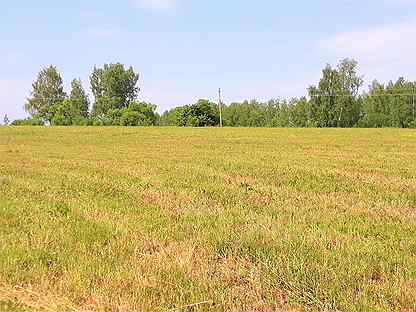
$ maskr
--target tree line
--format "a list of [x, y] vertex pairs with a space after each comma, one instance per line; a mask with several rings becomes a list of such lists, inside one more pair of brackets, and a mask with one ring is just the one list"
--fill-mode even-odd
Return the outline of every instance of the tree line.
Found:
[[107, 64], [100, 68], [94, 67], [90, 77], [90, 86], [94, 99], [91, 109], [89, 98], [79, 78], [72, 80], [69, 95], [64, 90], [63, 80], [56, 66], [51, 66], [41, 70], [32, 86], [31, 96], [25, 104], [25, 109], [32, 117], [14, 121], [12, 125], [43, 125], [47, 124], [59, 126], [80, 125], [94, 125], [99, 126], [103, 125], [124, 126], [145, 126], [156, 125], [159, 118], [156, 112], [156, 105], [139, 101], [138, 96], [139, 89], [137, 85], [139, 76], [132, 67], [127, 69], [121, 64]]
[[[317, 85], [309, 87], [305, 97], [286, 99], [273, 99], [266, 102], [260, 102], [256, 100], [237, 102], [222, 106], [223, 125], [233, 127], [383, 127], [416, 128], [416, 83], [400, 78], [385, 85], [374, 80], [367, 92], [362, 92], [363, 78], [357, 74], [357, 62], [351, 59], [344, 59], [335, 68], [328, 64], [323, 70], [321, 79]], [[132, 67], [126, 68], [121, 64], [105, 64], [102, 68], [94, 67], [90, 77], [90, 88], [94, 97], [92, 106], [79, 78], [72, 80], [70, 94], [65, 94], [62, 77], [56, 67], [51, 66], [42, 70], [33, 84], [31, 96], [25, 105], [26, 110], [32, 116], [28, 119], [13, 121], [13, 125], [92, 125], [149, 126], [155, 125], [166, 126], [197, 127], [218, 126], [220, 118], [218, 104], [208, 100], [202, 99], [193, 104], [177, 107], [167, 111], [160, 115], [156, 112], [156, 105], [137, 100], [140, 89], [137, 87], [139, 76]]]

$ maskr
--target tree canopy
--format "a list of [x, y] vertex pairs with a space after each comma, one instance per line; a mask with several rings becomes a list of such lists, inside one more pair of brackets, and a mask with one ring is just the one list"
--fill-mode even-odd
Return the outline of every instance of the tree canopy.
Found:
[[157, 124], [159, 117], [156, 112], [156, 105], [138, 101], [137, 98], [139, 89], [137, 85], [139, 75], [130, 67], [127, 71], [121, 63], [115, 64], [106, 64], [101, 68], [94, 67], [90, 78], [91, 90], [95, 100], [91, 112], [89, 98], [80, 79], [73, 79], [71, 83], [71, 89], [68, 96], [64, 91], [63, 80], [57, 68], [52, 66], [41, 70], [33, 85], [32, 97], [28, 101], [25, 106], [26, 111], [30, 113], [31, 118], [15, 121], [12, 125], [38, 125], [47, 124], [59, 126], [80, 125], [113, 125], [136, 126], [148, 126]]
[[129, 107], [130, 103], [137, 99], [139, 89], [137, 85], [139, 77], [139, 73], [136, 73], [132, 67], [126, 70], [122, 64], [117, 63], [115, 64], [105, 64], [103, 68], [94, 67], [93, 71], [90, 77], [91, 89], [95, 99], [93, 107], [93, 114], [95, 115], [102, 116], [107, 114], [109, 110], [116, 109], [121, 109]]
[[[226, 105], [222, 108], [224, 125], [231, 127], [385, 127], [416, 128], [416, 83], [401, 78], [383, 85], [376, 80], [369, 86], [368, 92], [363, 90], [363, 77], [358, 74], [358, 63], [351, 59], [344, 59], [335, 67], [327, 64], [322, 71], [322, 75], [317, 85], [313, 85], [308, 88], [307, 96], [288, 99], [273, 99], [263, 102], [256, 100], [247, 100]], [[203, 98], [195, 103], [173, 108], [164, 112], [160, 117], [156, 111], [158, 106], [138, 100], [139, 86], [138, 87], [139, 74], [131, 67], [127, 68], [121, 63], [111, 63], [98, 67], [94, 67], [90, 76], [90, 89], [94, 99], [91, 108], [88, 95], [79, 78], [72, 80], [69, 95], [65, 94], [63, 80], [56, 66], [50, 66], [41, 70], [32, 86], [31, 96], [25, 104], [26, 111], [30, 113], [31, 118], [13, 122], [12, 125], [102, 125], [125, 126], [150, 126], [154, 125], [171, 126], [211, 127], [219, 125], [219, 105]]]
[[328, 64], [323, 71], [323, 76], [319, 82], [318, 86], [311, 86], [309, 89], [309, 95], [311, 99], [310, 112], [311, 122], [318, 127], [351, 127], [355, 125], [360, 118], [361, 108], [361, 100], [358, 94], [359, 90], [363, 83], [363, 79], [356, 74], [357, 61], [346, 59], [339, 63], [338, 68], [333, 68]]
[[61, 76], [57, 68], [51, 65], [41, 71], [32, 86], [31, 98], [29, 98], [25, 106], [25, 108], [31, 115], [40, 119], [46, 122], [51, 123], [58, 107], [62, 103], [66, 97], [66, 93], [64, 92], [63, 81]]

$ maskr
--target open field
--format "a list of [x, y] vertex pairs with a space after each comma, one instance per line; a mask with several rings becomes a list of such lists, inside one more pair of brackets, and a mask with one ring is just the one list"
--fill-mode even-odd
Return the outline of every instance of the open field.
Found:
[[192, 129], [170, 128], [71, 128], [0, 127], [0, 309], [87, 310], [217, 310], [416, 310], [416, 130], [374, 129]]

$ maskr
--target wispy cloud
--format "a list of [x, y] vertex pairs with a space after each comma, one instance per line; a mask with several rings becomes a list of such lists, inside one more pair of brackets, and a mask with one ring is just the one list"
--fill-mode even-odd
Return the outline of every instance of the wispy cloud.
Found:
[[[366, 70], [371, 70], [380, 72], [382, 68], [387, 69], [388, 66], [391, 72], [397, 72], [398, 69], [415, 72], [415, 68], [412, 68], [414, 61], [414, 55], [416, 55], [416, 41], [411, 39], [416, 37], [416, 20], [411, 20], [394, 24], [375, 26], [336, 34], [328, 38], [321, 40], [318, 44], [321, 49], [337, 57], [352, 57], [358, 60]], [[415, 1], [407, 1], [412, 3]]]
[[176, 4], [177, 0], [130, 0], [130, 1], [134, 6], [143, 8], [158, 9], [168, 9], [173, 8]]

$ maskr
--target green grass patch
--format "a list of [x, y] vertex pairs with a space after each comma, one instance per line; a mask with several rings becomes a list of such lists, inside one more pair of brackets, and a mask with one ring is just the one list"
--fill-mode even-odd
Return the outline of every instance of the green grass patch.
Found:
[[0, 127], [0, 310], [136, 310], [283, 310], [416, 310], [416, 131], [392, 129], [215, 129], [76, 127], [60, 128]]

